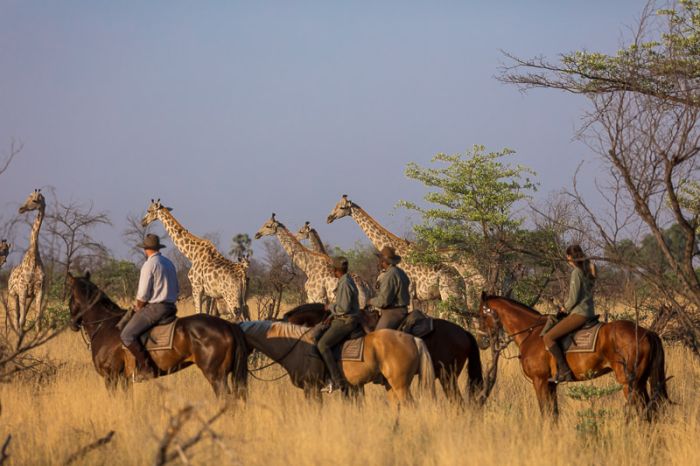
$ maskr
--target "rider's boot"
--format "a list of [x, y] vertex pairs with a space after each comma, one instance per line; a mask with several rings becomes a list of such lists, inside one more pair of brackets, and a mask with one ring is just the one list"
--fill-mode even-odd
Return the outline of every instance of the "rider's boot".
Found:
[[136, 340], [126, 348], [133, 354], [136, 361], [134, 376], [134, 382], [143, 382], [155, 378], [156, 374], [155, 366], [147, 352], [140, 341]]
[[329, 364], [328, 368], [330, 375], [331, 381], [329, 385], [322, 389], [323, 392], [331, 393], [336, 390], [347, 390], [348, 386], [348, 382], [346, 380], [338, 367], [336, 362], [336, 364]]
[[557, 372], [555, 376], [549, 379], [549, 382], [558, 383], [575, 381], [574, 376], [567, 362], [564, 354], [558, 342], [556, 342], [547, 350], [552, 354], [556, 361], [557, 365]]

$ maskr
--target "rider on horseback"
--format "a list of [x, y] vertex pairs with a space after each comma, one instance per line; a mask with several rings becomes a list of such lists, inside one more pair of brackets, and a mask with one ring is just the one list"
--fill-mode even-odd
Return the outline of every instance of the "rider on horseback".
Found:
[[165, 246], [161, 244], [158, 236], [154, 234], [147, 234], [142, 244], [137, 245], [143, 249], [147, 258], [141, 269], [134, 315], [124, 327], [120, 335], [123, 345], [135, 356], [136, 364], [134, 377], [135, 381], [142, 381], [152, 378], [156, 375], [156, 368], [147, 351], [139, 339], [141, 335], [167, 317], [175, 317], [177, 310], [175, 304], [179, 290], [175, 266], [170, 260], [160, 254], [159, 250]]
[[332, 314], [328, 319], [330, 324], [318, 341], [317, 346], [331, 377], [331, 383], [324, 390], [330, 393], [335, 389], [341, 389], [347, 387], [347, 382], [340, 370], [333, 354], [332, 348], [343, 340], [355, 330], [359, 322], [358, 288], [348, 273], [348, 260], [344, 257], [337, 257], [332, 259], [334, 274], [338, 281], [335, 291], [335, 303], [324, 306]]
[[410, 291], [409, 293], [410, 280], [404, 271], [396, 265], [401, 261], [401, 256], [397, 255], [394, 248], [385, 246], [378, 255], [382, 272], [378, 279], [379, 285], [378, 294], [368, 302], [375, 307], [380, 309], [380, 318], [376, 326], [375, 330], [387, 328], [396, 330], [407, 314], [407, 308], [410, 302]]
[[574, 380], [573, 374], [567, 362], [561, 346], [558, 342], [561, 338], [578, 329], [594, 316], [593, 289], [596, 277], [596, 270], [594, 264], [587, 259], [580, 246], [577, 244], [569, 246], [566, 250], [567, 263], [574, 269], [571, 275], [569, 296], [564, 306], [559, 311], [569, 314], [549, 330], [543, 337], [545, 347], [554, 357], [557, 363], [557, 375], [549, 381], [556, 383], [565, 382]]

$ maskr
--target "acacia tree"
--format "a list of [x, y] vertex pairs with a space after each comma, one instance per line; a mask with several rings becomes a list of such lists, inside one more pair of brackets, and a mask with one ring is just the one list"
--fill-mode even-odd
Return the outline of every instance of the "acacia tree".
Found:
[[530, 178], [536, 174], [526, 166], [510, 164], [506, 159], [515, 153], [508, 148], [498, 152], [487, 152], [483, 146], [476, 145], [465, 154], [437, 154], [431, 161], [436, 167], [424, 168], [415, 163], [409, 163], [405, 172], [406, 176], [422, 183], [432, 190], [425, 195], [428, 207], [419, 206], [415, 203], [403, 201], [399, 205], [422, 213], [423, 222], [414, 228], [419, 246], [411, 259], [429, 263], [474, 264], [486, 281], [487, 288], [492, 291], [501, 291], [508, 286], [509, 277], [504, 273], [514, 269], [508, 265], [513, 261], [512, 250], [508, 245], [522, 225], [523, 217], [517, 213], [518, 204], [528, 199], [536, 189], [537, 183]]
[[[700, 217], [698, 158], [700, 149], [700, 1], [681, 0], [670, 8], [657, 10], [651, 2], [646, 6], [631, 42], [613, 55], [589, 52], [577, 52], [561, 55], [558, 64], [541, 58], [521, 59], [507, 53], [511, 63], [502, 70], [501, 80], [527, 89], [536, 87], [558, 89], [586, 96], [590, 104], [579, 136], [599, 155], [609, 171], [609, 182], [600, 185], [600, 191], [608, 202], [608, 215], [604, 216], [593, 210], [575, 186], [570, 195], [577, 200], [585, 217], [595, 226], [599, 244], [606, 252], [604, 259], [612, 260], [645, 279], [657, 292], [676, 307], [696, 342], [700, 340], [700, 327], [693, 320], [700, 310], [700, 280], [694, 266], [697, 253], [697, 235]], [[641, 238], [648, 234], [653, 238], [671, 273], [659, 273], [629, 255], [619, 244], [633, 231]], [[682, 247], [680, 255], [667, 240], [666, 230], [675, 223]]]

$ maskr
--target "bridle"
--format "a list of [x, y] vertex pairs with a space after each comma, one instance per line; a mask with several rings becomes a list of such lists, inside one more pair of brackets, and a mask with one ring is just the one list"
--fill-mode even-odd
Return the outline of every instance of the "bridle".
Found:
[[[80, 303], [78, 304], [82, 309], [75, 318], [71, 317], [71, 322], [80, 330], [83, 340], [86, 344], [87, 348], [90, 349], [92, 341], [99, 332], [99, 331], [103, 329], [103, 324], [108, 321], [113, 320], [120, 317], [120, 314], [114, 312], [108, 309], [106, 310], [110, 315], [106, 317], [86, 322], [83, 317], [86, 312], [96, 304], [97, 304], [102, 296], [102, 292], [97, 291], [87, 304]], [[86, 326], [91, 326], [97, 324], [95, 329], [88, 333]], [[75, 300], [74, 296], [71, 294], [71, 300]]]
[[[516, 336], [526, 333], [530, 333], [537, 327], [542, 326], [542, 322], [537, 322], [521, 330], [509, 334], [505, 329], [498, 313], [490, 307], [484, 302], [481, 307], [481, 312], [479, 315], [480, 324], [476, 331], [477, 334], [488, 337], [491, 341], [491, 339], [500, 346], [506, 345], [514, 340]], [[485, 323], [485, 316], [491, 317], [494, 322], [494, 327], [493, 331], [490, 326]], [[488, 329], [488, 332], [481, 329], [482, 325]]]

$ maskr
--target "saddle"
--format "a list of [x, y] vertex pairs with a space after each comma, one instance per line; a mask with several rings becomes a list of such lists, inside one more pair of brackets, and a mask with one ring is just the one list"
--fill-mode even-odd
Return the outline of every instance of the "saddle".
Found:
[[[366, 334], [362, 326], [358, 325], [356, 329], [342, 342], [333, 348], [333, 353], [336, 361], [363, 361], [364, 337]], [[319, 323], [310, 330], [310, 335], [314, 342], [317, 342], [326, 327], [323, 323]], [[310, 352], [310, 356], [315, 357], [320, 359], [321, 357], [316, 346], [312, 345]]]
[[413, 310], [407, 314], [403, 321], [399, 325], [398, 330], [409, 334], [419, 338], [426, 336], [434, 330], [434, 319], [420, 310]]
[[[603, 324], [599, 319], [600, 315], [595, 315], [589, 319], [577, 330], [561, 338], [559, 342], [564, 352], [568, 353], [581, 352], [594, 352], [599, 331]], [[542, 336], [554, 326], [558, 323], [559, 319], [554, 316], [548, 316], [546, 324], [540, 334]]]
[[173, 348], [175, 328], [178, 319], [174, 316], [170, 316], [162, 319], [158, 323], [158, 324], [140, 336], [141, 342], [148, 351], [169, 350]]

